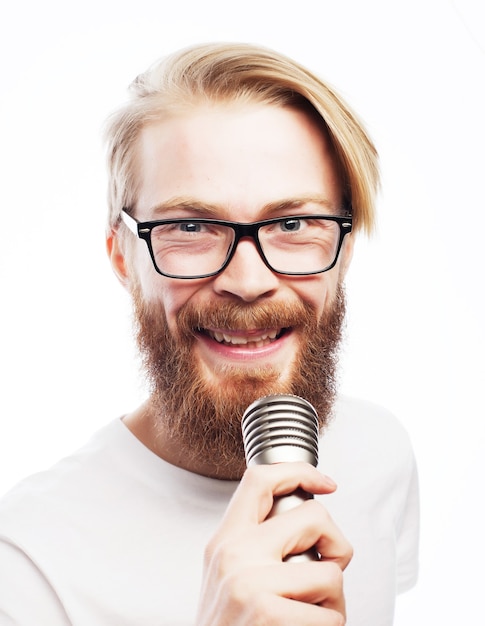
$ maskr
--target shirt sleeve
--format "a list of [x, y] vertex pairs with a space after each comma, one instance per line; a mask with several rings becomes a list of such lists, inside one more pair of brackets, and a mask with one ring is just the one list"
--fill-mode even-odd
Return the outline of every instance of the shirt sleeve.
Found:
[[0, 626], [32, 626], [36, 624], [47, 624], [51, 626], [71, 626], [71, 623], [57, 595], [46, 578], [31, 559], [18, 547], [5, 538], [0, 537]]
[[402, 593], [413, 587], [417, 582], [419, 564], [418, 562], [419, 540], [419, 493], [418, 476], [415, 457], [411, 451], [409, 461], [410, 470], [409, 473], [409, 481], [397, 538], [397, 593]]

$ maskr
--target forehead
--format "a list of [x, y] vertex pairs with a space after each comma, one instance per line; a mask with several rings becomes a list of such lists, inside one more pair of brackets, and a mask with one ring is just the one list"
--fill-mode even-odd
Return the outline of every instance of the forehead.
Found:
[[261, 104], [221, 105], [196, 107], [189, 112], [146, 125], [141, 132], [136, 146], [135, 171], [138, 192], [135, 210], [139, 219], [152, 219], [154, 207], [168, 204], [171, 198], [192, 198], [203, 203], [224, 207], [226, 215], [222, 216], [243, 221], [257, 219], [255, 215], [263, 206], [290, 198], [316, 196], [328, 198], [328, 203], [337, 209], [340, 201], [340, 187], [334, 155], [325, 132], [311, 116], [297, 109]]

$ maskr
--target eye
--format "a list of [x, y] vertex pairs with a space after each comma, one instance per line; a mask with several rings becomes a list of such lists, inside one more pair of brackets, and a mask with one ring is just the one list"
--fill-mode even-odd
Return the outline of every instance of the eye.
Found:
[[194, 223], [188, 222], [186, 223], [182, 223], [179, 225], [180, 229], [182, 232], [193, 233], [197, 233], [202, 231], [204, 225], [199, 223]]
[[280, 222], [280, 227], [283, 232], [294, 232], [299, 231], [302, 227], [302, 220], [295, 218], [291, 218]]

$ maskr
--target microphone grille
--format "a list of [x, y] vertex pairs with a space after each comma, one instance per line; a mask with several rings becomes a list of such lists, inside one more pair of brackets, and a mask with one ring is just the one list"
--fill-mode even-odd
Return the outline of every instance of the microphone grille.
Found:
[[243, 439], [247, 464], [268, 464], [280, 462], [299, 461], [308, 462], [315, 466], [318, 462], [318, 418], [314, 407], [307, 401], [299, 396], [288, 394], [279, 394], [262, 397], [258, 399], [249, 406], [244, 413], [242, 420]]

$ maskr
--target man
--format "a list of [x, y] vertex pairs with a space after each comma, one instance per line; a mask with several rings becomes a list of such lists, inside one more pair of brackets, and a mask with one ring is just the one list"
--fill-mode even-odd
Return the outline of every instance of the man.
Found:
[[[82, 449], [47, 472], [23, 481], [0, 504], [0, 624], [169, 625], [342, 624], [380, 626], [392, 624], [395, 593], [413, 585], [416, 576], [417, 494], [414, 458], [407, 436], [393, 418], [378, 407], [336, 396], [336, 366], [345, 306], [343, 281], [352, 256], [354, 232], [372, 229], [378, 176], [375, 149], [356, 117], [330, 88], [292, 61], [270, 51], [247, 45], [207, 45], [185, 50], [156, 64], [132, 84], [132, 99], [109, 120], [108, 131], [110, 222], [106, 245], [115, 274], [133, 297], [137, 337], [152, 393], [139, 409], [109, 424]], [[318, 413], [321, 430], [320, 469], [304, 463], [282, 463], [245, 469], [240, 418], [253, 400], [273, 393], [296, 394], [312, 402]], [[316, 497], [290, 511], [268, 518], [274, 499], [299, 487]], [[285, 558], [316, 546], [320, 561], [294, 562]]]

